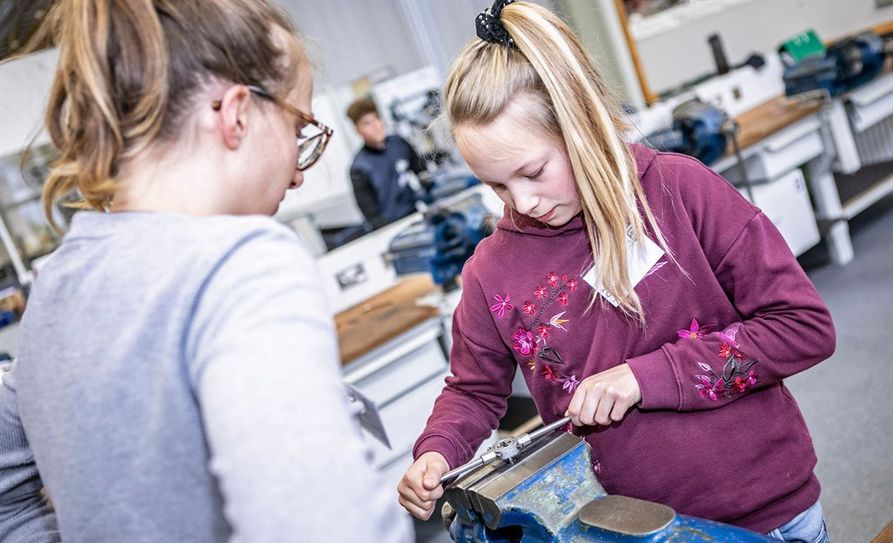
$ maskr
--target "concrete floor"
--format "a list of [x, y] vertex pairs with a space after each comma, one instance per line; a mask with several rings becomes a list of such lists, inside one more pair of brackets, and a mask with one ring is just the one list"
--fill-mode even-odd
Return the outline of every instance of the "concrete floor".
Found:
[[[801, 262], [830, 308], [837, 329], [837, 350], [832, 358], [805, 372], [786, 380], [797, 399], [812, 434], [819, 460], [816, 471], [823, 487], [822, 500], [831, 536], [836, 543], [870, 542], [893, 518], [893, 198], [889, 196], [849, 223], [856, 254], [855, 260], [842, 268], [829, 265], [825, 246], [821, 244], [801, 257]], [[425, 523], [417, 523], [417, 542], [448, 543], [450, 539], [440, 526], [439, 518]]]

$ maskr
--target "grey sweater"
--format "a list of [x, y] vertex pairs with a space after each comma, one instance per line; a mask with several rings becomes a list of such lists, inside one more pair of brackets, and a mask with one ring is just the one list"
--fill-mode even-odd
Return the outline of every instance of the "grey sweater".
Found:
[[22, 320], [17, 374], [20, 415], [44, 483], [55, 507], [60, 532], [65, 543], [140, 542], [394, 542], [411, 540], [410, 520], [397, 507], [394, 490], [381, 484], [350, 410], [339, 378], [337, 347], [332, 320], [322, 295], [313, 259], [291, 231], [265, 217], [196, 217], [143, 213], [106, 214], [78, 212], [62, 245], [41, 270]]
[[60, 539], [53, 510], [42, 494], [42, 484], [18, 414], [14, 364], [4, 363], [0, 365], [0, 540], [4, 543], [58, 543]]

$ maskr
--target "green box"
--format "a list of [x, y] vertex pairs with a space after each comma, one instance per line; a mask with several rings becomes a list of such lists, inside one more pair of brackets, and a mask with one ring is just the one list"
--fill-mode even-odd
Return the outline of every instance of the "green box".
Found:
[[823, 56], [826, 50], [824, 44], [815, 31], [811, 29], [809, 29], [783, 42], [778, 51], [783, 54], [787, 54], [794, 62], [798, 62], [810, 57]]

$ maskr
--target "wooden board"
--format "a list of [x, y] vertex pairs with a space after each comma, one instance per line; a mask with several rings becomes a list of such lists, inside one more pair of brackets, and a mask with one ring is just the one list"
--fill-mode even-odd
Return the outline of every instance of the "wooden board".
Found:
[[416, 299], [434, 291], [435, 286], [430, 276], [425, 274], [407, 278], [395, 286], [337, 314], [335, 320], [338, 333], [342, 365], [346, 365], [360, 356], [409, 330], [428, 319], [439, 315], [439, 311], [436, 307], [416, 306]]
[[803, 104], [792, 101], [783, 96], [778, 96], [740, 115], [736, 119], [740, 126], [740, 132], [738, 136], [739, 146], [742, 150], [752, 145], [784, 128], [821, 109], [821, 104]]

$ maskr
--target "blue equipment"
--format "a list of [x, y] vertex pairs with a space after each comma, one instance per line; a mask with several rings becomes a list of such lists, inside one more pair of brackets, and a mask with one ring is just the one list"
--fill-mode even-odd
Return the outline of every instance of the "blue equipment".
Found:
[[539, 441], [530, 438], [539, 432], [502, 441], [487, 453], [499, 457], [495, 462], [470, 464], [471, 469], [458, 474], [459, 478], [445, 489], [444, 523], [453, 541], [460, 543], [583, 543], [594, 542], [617, 543], [692, 543], [696, 542], [727, 543], [767, 543], [773, 540], [760, 534], [729, 525], [678, 514], [667, 506], [637, 499], [607, 494], [597, 480], [592, 467], [589, 444], [570, 433], [551, 431], [554, 424], [542, 430], [551, 430]]
[[823, 55], [807, 57], [795, 63], [788, 63], [784, 70], [785, 94], [791, 96], [814, 91], [826, 91], [833, 97], [853, 89], [873, 79], [883, 68], [885, 56], [890, 54], [891, 42], [885, 42], [876, 34], [870, 32], [848, 38], [828, 47]]
[[482, 203], [480, 194], [474, 194], [457, 202], [439, 205], [428, 210], [423, 221], [411, 225], [393, 239], [389, 245], [388, 258], [392, 263], [398, 275], [430, 271], [436, 284], [441, 285], [447, 291], [456, 288], [456, 279], [460, 274], [465, 261], [472, 255], [477, 244], [494, 230], [495, 218]]
[[658, 150], [683, 153], [692, 156], [709, 165], [726, 153], [728, 140], [725, 128], [728, 117], [725, 112], [698, 99], [693, 99], [678, 105], [673, 111], [673, 120], [671, 128], [650, 134], [645, 140], [648, 145]]

